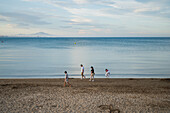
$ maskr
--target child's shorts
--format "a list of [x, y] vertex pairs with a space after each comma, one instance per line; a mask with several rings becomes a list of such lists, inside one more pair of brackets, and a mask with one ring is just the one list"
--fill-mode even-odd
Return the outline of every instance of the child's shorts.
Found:
[[68, 82], [68, 79], [66, 79], [65, 82]]

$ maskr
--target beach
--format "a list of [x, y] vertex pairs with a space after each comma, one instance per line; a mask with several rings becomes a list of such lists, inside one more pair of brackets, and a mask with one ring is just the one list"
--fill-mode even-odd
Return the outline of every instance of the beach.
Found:
[[94, 82], [90, 82], [89, 79], [82, 80], [77, 78], [72, 78], [68, 80], [71, 83], [72, 87], [63, 87], [64, 83], [64, 79], [0, 79], [0, 111], [3, 113], [8, 112], [26, 112], [33, 113], [31, 112], [48, 113], [79, 113], [83, 112], [90, 113], [110, 113], [108, 112], [116, 113], [120, 112], [121, 113], [130, 113], [134, 112], [136, 113], [140, 112], [157, 113], [157, 112], [166, 113], [170, 112], [170, 79], [125, 79], [101, 78], [96, 78]]

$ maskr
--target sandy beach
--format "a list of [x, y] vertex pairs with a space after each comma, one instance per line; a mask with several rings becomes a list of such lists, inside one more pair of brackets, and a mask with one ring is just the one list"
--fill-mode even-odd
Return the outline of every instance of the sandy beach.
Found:
[[115, 113], [132, 113], [132, 112], [136, 113], [140, 112], [141, 113], [145, 112], [152, 113], [170, 113], [170, 79], [107, 79], [99, 78], [94, 80], [96, 82], [89, 82], [89, 79], [82, 80], [80, 79], [69, 79], [70, 84], [71, 82], [72, 87], [63, 87], [64, 79], [0, 79], [0, 109], [1, 113], [10, 112], [19, 112], [21, 113], [26, 112], [30, 113], [34, 112], [45, 113], [79, 113], [83, 112], [90, 113], [110, 113], [108, 112]]

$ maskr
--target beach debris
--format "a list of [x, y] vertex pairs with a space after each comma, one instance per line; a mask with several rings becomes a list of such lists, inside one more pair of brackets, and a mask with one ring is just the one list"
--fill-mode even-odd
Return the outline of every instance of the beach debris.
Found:
[[120, 110], [118, 109], [113, 109], [113, 105], [111, 104], [109, 105], [102, 105], [98, 106], [100, 109], [105, 110], [109, 109], [110, 110], [109, 113], [120, 113]]
[[12, 89], [18, 89], [18, 87], [17, 86], [13, 86]]
[[64, 109], [66, 109], [70, 106], [65, 106]]
[[105, 110], [109, 109], [109, 105], [102, 105], [98, 106], [100, 109]]
[[0, 86], [8, 86], [10, 84], [3, 84], [1, 85]]
[[74, 44], [76, 45], [76, 41]]
[[50, 107], [57, 107], [57, 105], [55, 104]]
[[36, 107], [41, 109], [43, 106], [44, 105], [36, 105]]

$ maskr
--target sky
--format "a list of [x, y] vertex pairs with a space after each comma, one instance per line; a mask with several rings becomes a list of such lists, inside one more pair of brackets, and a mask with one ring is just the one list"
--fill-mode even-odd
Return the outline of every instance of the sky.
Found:
[[0, 36], [36, 36], [67, 37], [132, 37], [170, 37], [170, 0], [0, 0]]

